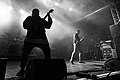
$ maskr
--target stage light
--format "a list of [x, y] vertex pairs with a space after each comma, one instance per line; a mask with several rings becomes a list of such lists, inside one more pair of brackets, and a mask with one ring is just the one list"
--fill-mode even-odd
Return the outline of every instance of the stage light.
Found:
[[47, 7], [49, 8], [53, 6], [54, 4], [52, 0], [36, 0], [37, 2], [41, 4], [41, 3]]
[[69, 8], [69, 11], [72, 11], [73, 9], [74, 8]]
[[56, 2], [55, 1], [55, 6], [59, 6], [60, 5]]
[[93, 17], [88, 17], [106, 8], [110, 6], [108, 5], [107, 5], [103, 7], [95, 11], [94, 11], [91, 13], [85, 16], [84, 17], [79, 19], [80, 20], [87, 18], [90, 19], [88, 18], [93, 19], [95, 18], [95, 16]]
[[20, 11], [19, 11], [21, 15], [25, 15], [27, 13], [25, 11], [21, 9]]
[[22, 9], [20, 9], [19, 12], [21, 15], [21, 19], [22, 23], [24, 19], [25, 20], [26, 17], [29, 16], [29, 13]]
[[11, 16], [12, 8], [12, 7], [5, 4], [1, 2], [0, 3], [0, 25], [3, 25], [8, 23], [9, 21], [10, 23], [11, 18], [12, 14]]
[[[21, 14], [20, 19], [20, 25], [23, 26], [23, 21], [29, 16], [31, 16], [29, 15], [31, 14], [26, 11], [22, 9], [20, 9], [19, 12]], [[24, 36], [27, 32], [22, 26], [21, 29], [22, 33]]]

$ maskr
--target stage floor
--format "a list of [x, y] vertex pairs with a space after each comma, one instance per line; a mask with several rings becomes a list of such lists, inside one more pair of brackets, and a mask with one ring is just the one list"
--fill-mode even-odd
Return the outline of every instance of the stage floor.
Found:
[[[91, 70], [102, 69], [100, 68], [104, 65], [104, 61], [100, 61], [90, 60], [88, 61], [83, 61], [86, 63], [79, 63], [78, 61], [74, 61], [74, 65], [67, 61], [65, 61], [67, 66], [67, 73], [69, 74], [68, 79], [69, 80], [75, 80], [76, 78], [77, 77], [73, 74], [80, 71], [83, 72], [81, 71]], [[7, 64], [5, 77], [6, 79], [14, 77], [17, 77], [15, 76], [17, 72], [18, 72], [20, 68], [19, 65], [19, 61], [8, 61]]]

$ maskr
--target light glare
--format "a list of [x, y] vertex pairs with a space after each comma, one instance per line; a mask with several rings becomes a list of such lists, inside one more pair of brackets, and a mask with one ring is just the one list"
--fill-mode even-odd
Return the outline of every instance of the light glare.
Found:
[[7, 6], [7, 5], [2, 3], [1, 1], [0, 4], [0, 12], [1, 10], [0, 15], [0, 23], [1, 25], [5, 24], [11, 20], [11, 15], [12, 7], [11, 6]]

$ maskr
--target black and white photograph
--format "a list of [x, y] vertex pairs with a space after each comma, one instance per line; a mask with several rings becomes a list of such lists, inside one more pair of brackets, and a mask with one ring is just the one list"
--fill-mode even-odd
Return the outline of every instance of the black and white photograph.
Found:
[[0, 0], [0, 80], [118, 80], [120, 76], [120, 0]]

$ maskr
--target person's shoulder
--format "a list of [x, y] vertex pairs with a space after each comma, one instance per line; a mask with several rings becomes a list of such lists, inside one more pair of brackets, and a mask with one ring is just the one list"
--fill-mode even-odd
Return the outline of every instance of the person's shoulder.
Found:
[[29, 21], [30, 20], [32, 19], [32, 16], [28, 16], [25, 20]]
[[32, 18], [32, 16], [28, 16], [27, 18]]
[[74, 33], [74, 37], [75, 36], [78, 34]]
[[73, 36], [74, 37], [77, 35], [74, 33]]

